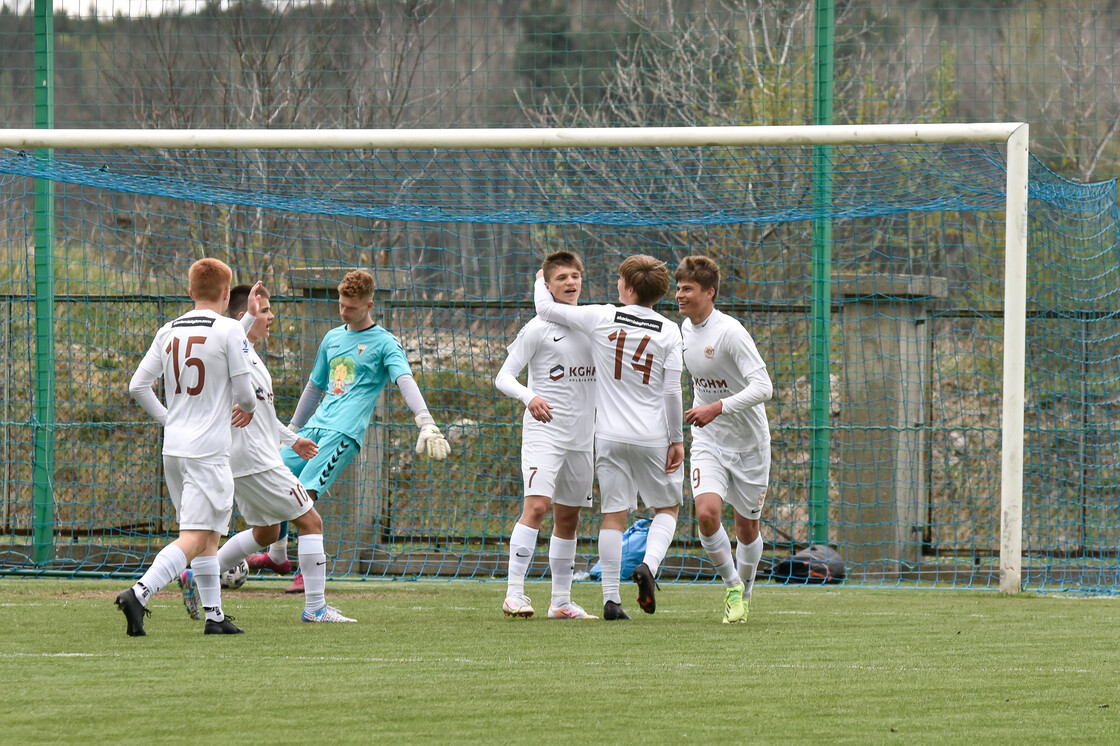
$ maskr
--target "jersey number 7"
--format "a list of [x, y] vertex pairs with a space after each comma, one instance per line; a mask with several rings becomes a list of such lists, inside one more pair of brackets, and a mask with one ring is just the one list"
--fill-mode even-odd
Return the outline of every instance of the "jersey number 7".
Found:
[[181, 367], [179, 362], [180, 338], [173, 338], [165, 351], [171, 355], [175, 380], [175, 394], [182, 394], [181, 375], [181, 369], [192, 367], [197, 369], [198, 375], [196, 384], [187, 388], [186, 393], [191, 396], [198, 395], [203, 389], [205, 377], [205, 366], [203, 361], [196, 357], [191, 357], [191, 348], [196, 344], [204, 344], [208, 338], [201, 336], [192, 336], [187, 338], [183, 351], [184, 359]]
[[[646, 353], [644, 362], [642, 356], [651, 339], [651, 335], [645, 335], [638, 345], [632, 357], [631, 365], [634, 370], [643, 374], [642, 383], [648, 385], [653, 365], [653, 353]], [[615, 380], [621, 380], [624, 351], [627, 338], [627, 334], [625, 330], [620, 329], [608, 335], [608, 339], [615, 342], [615, 353], [614, 376]]]

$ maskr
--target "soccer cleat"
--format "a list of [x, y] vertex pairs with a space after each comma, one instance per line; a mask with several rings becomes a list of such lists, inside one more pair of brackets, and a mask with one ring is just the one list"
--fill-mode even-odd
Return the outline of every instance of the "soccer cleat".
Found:
[[653, 614], [656, 609], [655, 589], [657, 585], [648, 566], [643, 562], [637, 566], [630, 577], [631, 581], [638, 585], [638, 594], [637, 601], [639, 606], [645, 613]]
[[298, 572], [293, 577], [293, 581], [284, 592], [290, 594], [303, 593], [305, 589], [302, 573]]
[[311, 623], [337, 623], [356, 622], [356, 619], [350, 618], [345, 616], [336, 608], [328, 605], [314, 612], [305, 609], [302, 613], [301, 617], [301, 621]]
[[259, 553], [250, 555], [245, 558], [249, 568], [254, 571], [267, 570], [277, 574], [282, 575], [291, 573], [291, 561], [286, 559], [281, 563], [276, 563], [268, 553]]
[[533, 616], [534, 610], [528, 597], [523, 594], [506, 597], [502, 607], [503, 613], [506, 617], [523, 618], [529, 618]]
[[725, 598], [725, 612], [723, 620], [724, 624], [740, 623], [744, 621], [747, 614], [749, 601], [745, 601], [743, 597], [744, 584], [741, 583], [727, 588]]
[[550, 605], [547, 618], [556, 619], [598, 619], [598, 617], [587, 613], [582, 607], [572, 602], [570, 602], [557, 606]]
[[207, 619], [205, 625], [204, 634], [208, 635], [215, 634], [242, 634], [245, 630], [233, 624], [234, 618], [227, 615], [220, 621]]
[[605, 601], [604, 608], [603, 619], [608, 621], [617, 620], [629, 620], [630, 616], [625, 612], [619, 603], [612, 601]]
[[190, 618], [197, 621], [201, 619], [199, 608], [200, 606], [197, 585], [193, 577], [193, 570], [189, 568], [182, 572], [178, 580], [182, 595], [183, 603]]
[[114, 604], [125, 615], [127, 626], [126, 631], [128, 636], [146, 636], [144, 629], [144, 616], [150, 616], [151, 612], [139, 600], [131, 588], [118, 593]]

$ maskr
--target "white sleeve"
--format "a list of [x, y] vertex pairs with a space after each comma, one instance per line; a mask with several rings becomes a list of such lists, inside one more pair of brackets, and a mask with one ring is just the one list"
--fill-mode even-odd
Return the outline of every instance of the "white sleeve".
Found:
[[664, 379], [663, 390], [665, 406], [668, 438], [670, 443], [678, 443], [683, 442], [683, 398], [679, 371], [677, 376], [666, 375]]
[[299, 437], [286, 426], [277, 419], [276, 421], [277, 433], [279, 441], [282, 445], [292, 446]]
[[163, 373], [162, 362], [159, 353], [159, 344], [158, 336], [145, 355], [130, 381], [129, 386], [129, 394], [144, 410], [150, 416], [162, 425], [166, 424], [167, 410], [153, 390], [152, 385]]
[[765, 365], [750, 334], [740, 327], [740, 331], [727, 340], [731, 343], [730, 355], [748, 381], [747, 385], [743, 390], [723, 399], [723, 411], [730, 413], [743, 411], [764, 402], [769, 401], [773, 393], [773, 386], [766, 369]]
[[255, 320], [255, 316], [251, 315], [247, 311], [240, 320], [239, 322], [244, 332], [247, 334]]
[[536, 395], [528, 387], [523, 385], [516, 379], [526, 365], [518, 359], [516, 353], [510, 351], [494, 380], [495, 386], [503, 393], [512, 398], [518, 399], [527, 406]]
[[232, 376], [231, 381], [235, 402], [243, 412], [250, 413], [255, 411], [257, 401], [249, 373], [246, 372]]
[[534, 301], [536, 312], [542, 319], [569, 327], [590, 335], [593, 331], [602, 306], [572, 306], [556, 302], [545, 285], [543, 278], [538, 278], [534, 285]]
[[428, 410], [425, 399], [420, 391], [417, 383], [411, 374], [403, 374], [397, 378], [395, 382], [406, 404], [415, 417]]

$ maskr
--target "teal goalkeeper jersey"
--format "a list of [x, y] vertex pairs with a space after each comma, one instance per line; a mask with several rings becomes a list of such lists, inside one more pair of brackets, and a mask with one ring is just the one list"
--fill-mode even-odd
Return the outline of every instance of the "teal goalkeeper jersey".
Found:
[[361, 445], [379, 394], [389, 381], [411, 373], [407, 358], [399, 341], [382, 327], [376, 325], [364, 331], [352, 331], [343, 326], [332, 329], [325, 336], [318, 350], [310, 381], [326, 393], [305, 427], [337, 431], [345, 434]]

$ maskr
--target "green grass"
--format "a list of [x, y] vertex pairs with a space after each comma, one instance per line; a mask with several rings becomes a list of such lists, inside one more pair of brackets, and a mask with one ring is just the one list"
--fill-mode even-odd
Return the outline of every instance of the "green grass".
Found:
[[[154, 600], [146, 638], [127, 638], [123, 617], [111, 604], [120, 582], [4, 579], [0, 585], [0, 681], [4, 681], [0, 721], [6, 743], [541, 743], [1062, 743], [1116, 742], [1120, 737], [1120, 654], [1116, 643], [1120, 598], [1002, 596], [989, 592], [759, 586], [747, 625], [720, 625], [721, 591], [714, 585], [663, 584], [655, 616], [640, 614], [628, 585], [623, 597], [635, 620], [625, 623], [547, 621], [547, 584], [529, 584], [539, 615], [531, 620], [505, 620], [500, 613], [503, 582], [331, 582], [327, 597], [359, 624], [311, 626], [297, 622], [301, 599], [281, 594], [282, 581], [254, 582], [226, 596], [225, 606], [248, 631], [238, 637], [203, 637], [199, 623], [189, 621], [171, 587]], [[575, 599], [593, 610], [600, 602], [597, 584], [576, 584]]]

